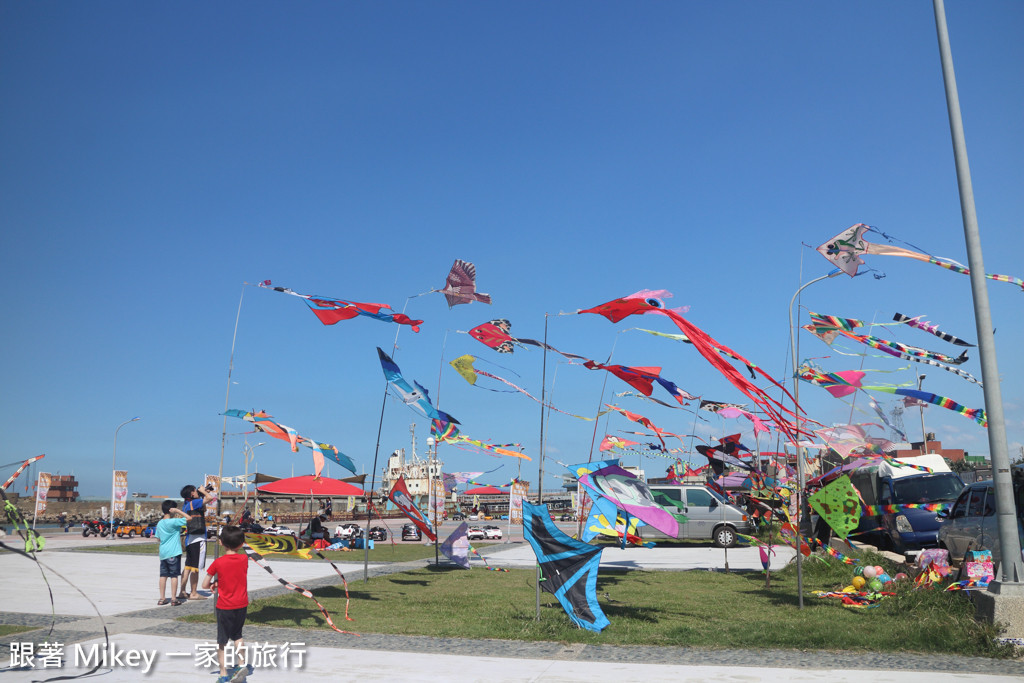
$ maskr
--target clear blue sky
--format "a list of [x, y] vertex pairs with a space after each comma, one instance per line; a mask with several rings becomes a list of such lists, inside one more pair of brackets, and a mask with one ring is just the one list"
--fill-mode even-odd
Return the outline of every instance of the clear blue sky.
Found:
[[[118, 435], [117, 465], [129, 471], [129, 490], [168, 495], [218, 468], [232, 331], [243, 291], [229, 407], [265, 410], [305, 435], [337, 445], [367, 472], [373, 464], [384, 384], [374, 347], [392, 348], [397, 326], [364, 319], [323, 327], [298, 299], [242, 285], [266, 279], [304, 293], [405, 306], [408, 297], [441, 286], [455, 257], [476, 263], [479, 289], [495, 299], [449, 309], [439, 293], [408, 300], [407, 313], [426, 320], [419, 335], [402, 329], [394, 359], [477, 439], [524, 444], [523, 477], [537, 482], [540, 406], [521, 395], [488, 392], [465, 383], [446, 362], [466, 352], [504, 366], [479, 366], [540, 395], [542, 354], [533, 349], [500, 356], [458, 331], [504, 316], [520, 337], [542, 338], [546, 314], [588, 307], [644, 288], [669, 289], [691, 321], [781, 379], [790, 376], [786, 306], [797, 286], [831, 269], [811, 248], [862, 221], [933, 253], [967, 262], [931, 2], [540, 3], [3, 3], [0, 7], [0, 214], [5, 236], [0, 262], [4, 275], [0, 464], [46, 452], [42, 470], [77, 475], [83, 496], [108, 493], [115, 426], [138, 414]], [[949, 0], [947, 9], [987, 271], [1021, 276], [1024, 169], [1024, 4]], [[975, 341], [969, 278], [909, 259], [867, 257], [885, 279], [836, 277], [805, 290], [803, 306], [822, 313], [887, 322], [894, 312], [927, 316], [947, 331]], [[663, 366], [663, 375], [695, 395], [728, 402], [744, 399], [689, 346], [622, 329], [636, 325], [674, 332], [669, 320], [650, 316], [613, 325], [595, 315], [550, 318], [548, 342], [561, 349], [622, 364]], [[1024, 443], [1023, 292], [1008, 283], [989, 284], [1011, 455]], [[556, 406], [573, 413], [596, 413], [605, 376], [548, 356], [547, 391]], [[554, 413], [548, 423], [548, 474], [589, 456], [593, 425]], [[947, 446], [988, 453], [986, 430], [952, 412], [929, 407], [926, 424]], [[379, 467], [416, 422], [422, 450], [429, 422], [392, 398], [384, 411]], [[492, 470], [488, 483], [505, 483], [518, 472], [515, 460], [444, 447], [445, 470]], [[311, 472], [310, 453], [267, 438], [256, 459], [259, 469], [278, 476]], [[931, 367], [923, 387], [972, 407], [983, 405], [981, 388]], [[617, 402], [672, 431], [689, 433], [693, 415], [625, 396]], [[851, 409], [814, 386], [803, 385], [802, 404], [820, 422], [847, 422]], [[225, 474], [241, 472], [244, 422], [228, 421]], [[885, 328], [877, 334], [941, 351], [954, 348], [922, 332]], [[748, 426], [711, 416], [699, 433], [718, 437]], [[829, 348], [802, 332], [801, 357], [829, 356]], [[828, 370], [857, 369], [861, 359], [832, 355], [819, 361]], [[598, 436], [635, 428], [619, 417], [600, 421]], [[892, 370], [905, 364], [869, 357], [864, 367]], [[918, 366], [878, 381], [914, 382]], [[643, 458], [646, 471], [660, 475], [668, 461]], [[905, 428], [919, 439], [919, 417], [908, 411]], [[609, 376], [606, 397], [629, 387]], [[981, 375], [974, 356], [964, 368]]]

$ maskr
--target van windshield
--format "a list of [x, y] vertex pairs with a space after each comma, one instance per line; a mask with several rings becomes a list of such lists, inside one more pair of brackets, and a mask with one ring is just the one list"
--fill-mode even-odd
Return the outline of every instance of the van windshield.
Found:
[[893, 482], [894, 486], [895, 500], [896, 504], [921, 503], [955, 500], [962, 490], [963, 485], [959, 478], [952, 474], [930, 477], [918, 477], [903, 479], [898, 479]]

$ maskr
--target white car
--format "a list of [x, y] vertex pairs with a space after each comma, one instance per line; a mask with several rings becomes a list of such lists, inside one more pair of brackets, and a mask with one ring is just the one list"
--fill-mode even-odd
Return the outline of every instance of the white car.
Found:
[[467, 540], [485, 540], [487, 537], [486, 533], [483, 528], [477, 527], [470, 527], [467, 531]]
[[296, 531], [284, 525], [275, 525], [264, 529], [263, 533], [271, 535], [288, 535], [297, 536], [298, 535]]
[[485, 526], [483, 529], [486, 539], [491, 540], [500, 540], [502, 537], [502, 533], [499, 527], [493, 526]]

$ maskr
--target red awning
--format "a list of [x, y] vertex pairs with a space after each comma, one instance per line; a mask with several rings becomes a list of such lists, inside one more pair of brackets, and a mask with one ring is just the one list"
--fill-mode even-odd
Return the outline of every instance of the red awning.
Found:
[[507, 491], [493, 486], [483, 486], [472, 489], [470, 489], [464, 492], [465, 495], [493, 495], [507, 493]]
[[280, 494], [302, 496], [363, 496], [365, 491], [353, 485], [340, 480], [324, 477], [317, 479], [310, 475], [286, 478], [257, 487], [257, 490], [263, 493]]

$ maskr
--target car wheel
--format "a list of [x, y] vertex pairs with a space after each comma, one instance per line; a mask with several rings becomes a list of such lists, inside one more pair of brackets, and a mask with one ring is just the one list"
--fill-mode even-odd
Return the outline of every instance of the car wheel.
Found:
[[88, 528], [83, 528], [82, 533], [83, 537], [88, 537], [90, 532]]
[[135, 535], [136, 535], [134, 530], [130, 530], [128, 534], [128, 538], [131, 539], [135, 537]]
[[109, 532], [107, 529], [103, 529], [100, 533], [101, 537], [105, 537], [108, 536]]
[[732, 547], [736, 543], [737, 537], [735, 531], [730, 527], [726, 526], [722, 526], [714, 530], [713, 539], [715, 545], [722, 548]]

